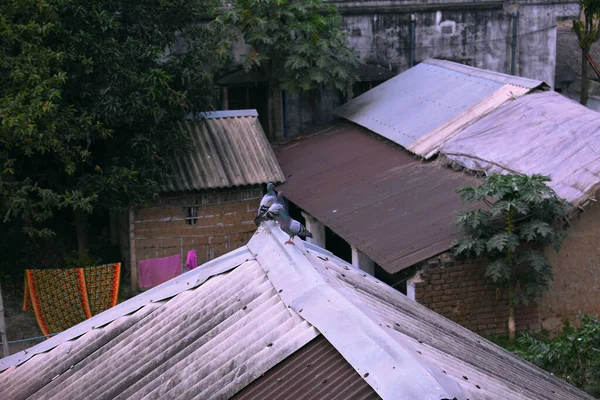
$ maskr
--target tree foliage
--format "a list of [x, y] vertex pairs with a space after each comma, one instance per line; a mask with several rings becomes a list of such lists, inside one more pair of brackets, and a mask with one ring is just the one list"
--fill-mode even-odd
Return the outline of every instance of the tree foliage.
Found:
[[249, 53], [243, 55], [243, 65], [247, 72], [252, 69], [261, 70], [270, 78], [270, 85], [291, 91], [318, 89], [323, 85], [336, 88], [345, 93], [356, 79], [353, 69], [359, 62], [358, 55], [347, 45], [348, 36], [341, 28], [341, 17], [334, 7], [319, 0], [296, 1], [292, 0], [236, 0], [225, 13], [217, 18], [216, 26], [235, 26], [238, 30], [223, 40], [226, 45], [237, 39], [235, 35], [241, 33], [245, 42], [254, 49]]
[[600, 38], [600, 0], [580, 0], [580, 5], [583, 12], [583, 20], [573, 20], [573, 30], [577, 37], [579, 45], [582, 50], [582, 77], [581, 96], [580, 101], [582, 105], [587, 105], [589, 87], [588, 78], [588, 62], [587, 57], [592, 47]]
[[0, 208], [3, 223], [12, 225], [15, 221], [30, 238], [47, 237], [53, 233], [50, 221], [62, 210], [78, 210], [89, 214], [93, 209], [125, 207], [146, 201], [156, 195], [168, 173], [167, 162], [184, 147], [184, 138], [176, 126], [189, 112], [211, 109], [216, 93], [209, 65], [217, 65], [217, 50], [207, 29], [199, 25], [198, 20], [212, 13], [214, 4], [201, 0], [158, 0], [145, 2], [105, 0], [7, 0], [0, 3]]
[[582, 325], [578, 328], [573, 328], [567, 322], [562, 331], [552, 340], [539, 339], [527, 334], [520, 337], [518, 341], [522, 348], [515, 350], [517, 354], [529, 361], [595, 396], [600, 396], [600, 320], [595, 316], [589, 316], [581, 314], [579, 318]]
[[485, 257], [488, 261], [485, 270], [485, 275], [494, 281], [499, 287], [511, 289], [511, 303], [527, 303], [544, 289], [553, 277], [552, 265], [543, 253], [543, 249], [550, 245], [558, 252], [565, 234], [556, 223], [565, 215], [565, 204], [547, 184], [551, 179], [538, 175], [529, 176], [521, 175], [491, 175], [478, 187], [465, 186], [456, 191], [461, 194], [463, 203], [472, 203], [485, 204], [486, 207], [460, 212], [457, 217], [457, 226], [464, 231], [464, 236], [453, 244], [455, 254], [470, 257]]

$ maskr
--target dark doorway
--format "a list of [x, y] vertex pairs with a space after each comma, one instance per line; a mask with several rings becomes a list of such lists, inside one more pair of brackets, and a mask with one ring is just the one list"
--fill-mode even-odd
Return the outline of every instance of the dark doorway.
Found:
[[254, 86], [234, 87], [227, 88], [227, 109], [231, 110], [250, 109], [256, 109], [259, 115], [258, 119], [268, 137], [270, 132], [269, 121], [269, 105], [268, 86], [264, 85], [258, 85]]
[[330, 229], [327, 227], [325, 227], [325, 236], [326, 250], [328, 250], [338, 257], [349, 263], [353, 262], [352, 261], [352, 257], [351, 246], [342, 238]]

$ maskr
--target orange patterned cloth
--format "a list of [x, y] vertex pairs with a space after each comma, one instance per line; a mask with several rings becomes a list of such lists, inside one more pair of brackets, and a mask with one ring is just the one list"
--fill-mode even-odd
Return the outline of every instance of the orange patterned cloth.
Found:
[[116, 305], [118, 297], [120, 278], [120, 263], [116, 263], [84, 268], [85, 281], [89, 306], [92, 316], [100, 313]]
[[38, 323], [43, 334], [47, 336], [67, 329], [115, 305], [117, 301], [120, 277], [120, 263], [92, 267], [69, 269], [43, 269], [25, 270], [25, 294], [23, 310], [33, 308]]

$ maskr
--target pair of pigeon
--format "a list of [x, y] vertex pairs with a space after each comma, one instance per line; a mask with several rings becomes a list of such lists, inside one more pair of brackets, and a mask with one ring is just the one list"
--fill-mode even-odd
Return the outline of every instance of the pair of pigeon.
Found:
[[258, 227], [264, 220], [273, 220], [278, 223], [282, 231], [289, 235], [290, 239], [284, 243], [287, 244], [293, 244], [293, 237], [298, 236], [305, 239], [313, 237], [312, 233], [307, 230], [304, 225], [290, 217], [287, 212], [283, 203], [283, 192], [279, 191], [276, 195], [273, 183], [269, 182], [267, 186], [267, 191], [261, 200], [257, 215], [254, 221]]

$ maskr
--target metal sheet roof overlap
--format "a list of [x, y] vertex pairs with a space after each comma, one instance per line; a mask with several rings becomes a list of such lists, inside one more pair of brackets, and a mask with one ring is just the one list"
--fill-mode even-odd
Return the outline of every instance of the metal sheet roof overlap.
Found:
[[[536, 87], [547, 86], [542, 82], [479, 69], [444, 60], [428, 59], [341, 106], [333, 112], [337, 115], [358, 124], [422, 156], [430, 157], [441, 143], [439, 141], [455, 134], [469, 122], [474, 121], [505, 102], [523, 95]], [[428, 134], [445, 125], [445, 132], [436, 134], [426, 145], [417, 146]]]
[[507, 104], [473, 124], [449, 141], [440, 149], [441, 153], [469, 169], [489, 173], [505, 173], [540, 174], [549, 176], [553, 179], [549, 184], [559, 196], [577, 206], [584, 205], [596, 196], [595, 192], [600, 185], [600, 113], [591, 110], [555, 92], [544, 92], [529, 95]]

